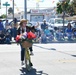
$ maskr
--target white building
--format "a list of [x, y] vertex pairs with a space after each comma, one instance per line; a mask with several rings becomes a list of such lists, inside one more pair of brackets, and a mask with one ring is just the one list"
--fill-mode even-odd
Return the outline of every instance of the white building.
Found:
[[[39, 21], [40, 21], [40, 22], [44, 20], [42, 19], [46, 19], [47, 21], [51, 18], [57, 17], [56, 16], [56, 9], [54, 8], [51, 8], [47, 9], [32, 9], [28, 12], [27, 13], [27, 19], [30, 21], [35, 21], [33, 22], [37, 21], [35, 22]], [[19, 19], [23, 19], [24, 17], [24, 12], [23, 11], [21, 12], [17, 13], [19, 14], [14, 14], [14, 16], [15, 18]], [[8, 18], [12, 18], [13, 16], [13, 15], [8, 15]]]
[[45, 9], [41, 10], [37, 9], [31, 9], [30, 12], [30, 21], [43, 21], [43, 19], [46, 19], [48, 21], [51, 17], [55, 17], [55, 15], [56, 13], [54, 8], [48, 8], [50, 9]]

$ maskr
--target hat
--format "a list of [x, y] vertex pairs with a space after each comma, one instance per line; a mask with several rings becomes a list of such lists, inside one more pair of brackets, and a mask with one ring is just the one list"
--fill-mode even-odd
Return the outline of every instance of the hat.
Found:
[[23, 22], [28, 22], [28, 20], [24, 19], [20, 21], [20, 25], [22, 25]]

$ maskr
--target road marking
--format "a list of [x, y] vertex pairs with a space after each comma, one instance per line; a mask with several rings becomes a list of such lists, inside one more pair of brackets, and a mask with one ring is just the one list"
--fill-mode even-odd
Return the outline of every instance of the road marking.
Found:
[[61, 60], [56, 60], [53, 62], [63, 63], [67, 63], [67, 62], [71, 63], [75, 63], [76, 61], [76, 59], [59, 59]]

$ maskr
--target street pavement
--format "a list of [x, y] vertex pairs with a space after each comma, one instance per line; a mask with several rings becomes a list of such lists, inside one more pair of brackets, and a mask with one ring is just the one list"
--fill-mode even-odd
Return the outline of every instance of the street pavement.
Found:
[[6, 45], [8, 44], [2, 45], [0, 45], [0, 75], [76, 75], [76, 43], [49, 43], [47, 44], [33, 44], [33, 49], [34, 55], [31, 56], [32, 64], [33, 62], [33, 67], [31, 71], [29, 72], [26, 71], [25, 66], [21, 66], [20, 55], [20, 46], [16, 44]]

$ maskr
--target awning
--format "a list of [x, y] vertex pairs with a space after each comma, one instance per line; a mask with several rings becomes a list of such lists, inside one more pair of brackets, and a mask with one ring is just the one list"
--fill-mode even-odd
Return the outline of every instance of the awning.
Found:
[[76, 20], [76, 16], [73, 16], [69, 17], [65, 17], [65, 19], [70, 20]]

